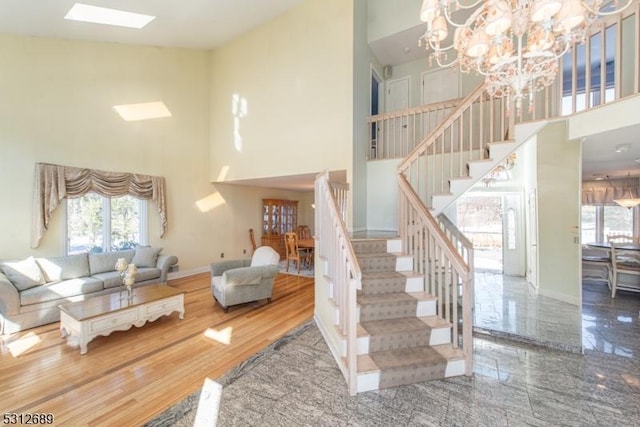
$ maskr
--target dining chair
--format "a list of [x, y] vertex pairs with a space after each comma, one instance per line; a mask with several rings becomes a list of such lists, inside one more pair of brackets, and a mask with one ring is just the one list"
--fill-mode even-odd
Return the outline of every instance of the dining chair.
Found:
[[299, 239], [308, 239], [312, 238], [312, 237], [309, 226], [307, 225], [301, 225], [299, 226], [298, 226], [296, 231]]
[[[310, 247], [299, 247], [299, 250], [303, 259], [303, 262], [311, 269], [313, 264], [314, 252], [313, 254], [314, 248]], [[297, 227], [296, 232], [299, 240], [306, 240], [313, 239], [310, 229], [308, 225], [301, 225]]]
[[638, 250], [622, 248], [615, 244], [611, 244], [612, 273], [611, 286], [611, 298], [615, 298], [618, 289], [637, 292], [640, 292], [640, 247]]
[[610, 234], [612, 235], [607, 235], [607, 241], [610, 243], [625, 243], [640, 244], [640, 236], [634, 236], [619, 234]]
[[[606, 282], [609, 288], [611, 288], [611, 281], [612, 271], [611, 256], [609, 250], [594, 248], [587, 245], [583, 245], [581, 257], [582, 263], [582, 278], [593, 278], [604, 281]], [[589, 271], [598, 271], [598, 274], [594, 276], [589, 274]]]
[[297, 263], [297, 272], [300, 273], [300, 267], [302, 259], [298, 245], [298, 236], [296, 232], [286, 232], [285, 235], [286, 266], [286, 271], [289, 272], [289, 262], [292, 261]]
[[252, 250], [252, 253], [256, 251], [257, 247], [254, 234], [254, 230], [251, 228], [249, 231], [250, 242]]

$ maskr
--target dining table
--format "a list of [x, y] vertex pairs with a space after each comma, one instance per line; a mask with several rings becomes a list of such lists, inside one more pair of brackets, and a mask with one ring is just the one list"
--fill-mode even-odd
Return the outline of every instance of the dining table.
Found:
[[300, 238], [299, 240], [298, 238], [298, 247], [301, 248], [308, 248], [313, 249], [315, 246], [315, 239], [313, 238], [303, 238], [305, 239]]
[[[611, 242], [591, 242], [584, 244], [588, 247], [596, 249], [602, 249], [611, 250]], [[615, 246], [616, 249], [631, 250], [640, 251], [640, 245], [632, 243], [616, 243]]]

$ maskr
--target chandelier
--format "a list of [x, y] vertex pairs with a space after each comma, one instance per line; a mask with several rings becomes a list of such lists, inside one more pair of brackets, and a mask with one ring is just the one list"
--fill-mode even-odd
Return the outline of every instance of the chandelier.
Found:
[[[491, 96], [504, 97], [514, 101], [519, 114], [524, 100], [528, 98], [530, 109], [534, 93], [550, 85], [558, 74], [558, 61], [574, 44], [583, 42], [591, 26], [599, 16], [618, 13], [631, 4], [632, 0], [616, 1], [590, 0], [424, 0], [419, 18], [427, 24], [426, 32], [419, 40], [432, 55], [430, 61], [435, 60], [440, 67], [448, 67], [457, 63], [463, 72], [473, 71], [484, 76], [488, 92]], [[469, 17], [463, 22], [457, 23], [452, 12]], [[454, 28], [453, 39], [449, 38], [449, 26]]]
[[[623, 190], [623, 196], [612, 201], [621, 206], [629, 209], [635, 206], [640, 204], [640, 198], [636, 198], [634, 195], [631, 177], [629, 171], [627, 178], [626, 185]], [[609, 182], [611, 186], [611, 182], [609, 181]], [[614, 190], [615, 192], [615, 188], [613, 186]]]

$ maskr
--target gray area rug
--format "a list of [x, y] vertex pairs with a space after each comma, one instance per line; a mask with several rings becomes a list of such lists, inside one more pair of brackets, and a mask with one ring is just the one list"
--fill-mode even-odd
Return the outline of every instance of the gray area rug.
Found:
[[[315, 323], [309, 322], [273, 344], [217, 380], [224, 385], [217, 426], [493, 426], [636, 426], [640, 425], [640, 367], [636, 359], [590, 351], [586, 356], [493, 339], [475, 339], [473, 378], [457, 377], [363, 393], [353, 397], [348, 395], [346, 384]], [[194, 393], [150, 422], [147, 426], [192, 426], [200, 393]]]
[[308, 277], [314, 277], [314, 270], [309, 268], [305, 264], [301, 265], [300, 271], [298, 274], [296, 263], [294, 262], [290, 262], [288, 272], [286, 269], [286, 260], [284, 260], [279, 262], [279, 272], [286, 274], [303, 276]]

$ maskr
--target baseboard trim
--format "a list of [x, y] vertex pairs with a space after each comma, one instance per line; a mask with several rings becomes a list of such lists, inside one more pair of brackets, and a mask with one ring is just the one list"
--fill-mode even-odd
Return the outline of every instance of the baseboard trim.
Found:
[[175, 272], [176, 273], [169, 273], [167, 277], [168, 280], [171, 280], [178, 279], [199, 274], [205, 273], [210, 271], [210, 267], [208, 266], [204, 266], [202, 267], [198, 267], [193, 269]]
[[538, 294], [547, 297], [555, 299], [573, 305], [580, 306], [581, 302], [580, 297], [574, 297], [548, 290], [538, 288]]

